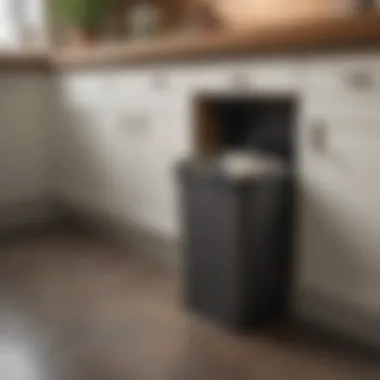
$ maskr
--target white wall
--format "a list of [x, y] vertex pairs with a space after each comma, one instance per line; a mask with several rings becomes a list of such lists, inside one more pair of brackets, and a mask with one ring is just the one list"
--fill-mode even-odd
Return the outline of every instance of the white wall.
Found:
[[14, 47], [19, 45], [20, 43], [19, 29], [17, 23], [16, 17], [12, 6], [14, 2], [9, 0], [0, 0], [0, 48], [5, 47]]
[[47, 36], [45, 8], [45, 0], [0, 0], [0, 49], [18, 49], [25, 45], [31, 45], [35, 47], [45, 46], [48, 40]]
[[43, 199], [48, 195], [50, 186], [49, 171], [50, 160], [49, 153], [48, 109], [50, 96], [48, 92], [48, 83], [49, 79], [42, 74], [7, 72], [0, 73], [0, 179], [1, 183], [0, 190], [0, 206], [9, 205]]

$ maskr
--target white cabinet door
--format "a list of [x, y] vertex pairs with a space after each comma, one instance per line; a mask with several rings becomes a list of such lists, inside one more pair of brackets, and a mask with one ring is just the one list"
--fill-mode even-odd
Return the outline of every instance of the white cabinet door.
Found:
[[306, 103], [306, 112], [299, 143], [300, 155], [301, 215], [299, 236], [300, 236], [298, 277], [297, 281], [300, 291], [310, 290], [372, 313], [380, 313], [380, 182], [378, 175], [380, 164], [380, 124], [375, 121], [362, 122], [364, 118], [338, 115], [326, 117], [321, 125], [321, 120], [315, 117]]
[[377, 105], [380, 92], [380, 83], [379, 54], [365, 54], [352, 56], [325, 57], [304, 62], [304, 77], [303, 115], [300, 125], [300, 137], [299, 141], [301, 179], [300, 266], [298, 272], [299, 287], [322, 294], [372, 313], [380, 312], [380, 217], [380, 182], [377, 175], [380, 165], [380, 113]]
[[116, 104], [108, 109], [113, 119], [110, 136], [113, 146], [111, 171], [112, 175], [109, 200], [113, 200], [109, 205], [112, 214], [117, 216], [141, 227], [171, 236], [177, 236], [178, 226], [176, 208], [176, 198], [174, 174], [175, 165], [186, 152], [188, 143], [187, 134], [188, 128], [185, 97], [179, 92], [175, 91], [173, 76], [162, 72], [148, 70], [135, 77], [128, 71], [121, 73], [119, 81], [122, 85]]
[[145, 173], [142, 169], [142, 165], [147, 155], [145, 148], [147, 144], [146, 138], [149, 121], [149, 105], [152, 104], [150, 94], [147, 90], [148, 76], [125, 70], [112, 72], [97, 71], [92, 73], [72, 74], [61, 77], [60, 82], [63, 121], [60, 127], [61, 139], [60, 145], [65, 159], [61, 160], [60, 191], [62, 197], [91, 210], [105, 213], [123, 220], [129, 219], [133, 221], [138, 220], [142, 209], [144, 178]]
[[107, 189], [108, 208], [111, 214], [121, 219], [135, 223], [140, 222], [140, 217], [143, 207], [143, 195], [144, 179], [146, 175], [144, 168], [144, 162], [150, 160], [147, 156], [146, 141], [148, 134], [150, 131], [149, 120], [146, 112], [139, 110], [131, 111], [130, 108], [127, 112], [120, 107], [110, 111], [110, 145], [112, 149], [110, 156], [109, 169], [110, 174]]
[[149, 115], [149, 126], [144, 141], [144, 159], [142, 163], [142, 187], [141, 194], [142, 198], [141, 221], [147, 227], [167, 236], [177, 238], [180, 232], [179, 214], [178, 207], [179, 203], [177, 178], [176, 177], [176, 168], [180, 161], [191, 154], [192, 148], [192, 129], [191, 118], [192, 114], [191, 89], [181, 88], [180, 81], [181, 77], [174, 72], [167, 76], [165, 81], [168, 86], [161, 91], [159, 104], [150, 108]]
[[213, 63], [198, 65], [191, 65], [183, 67], [175, 67], [173, 72], [177, 79], [175, 85], [177, 91], [184, 93], [190, 91], [195, 97], [205, 93], [228, 94], [232, 95], [237, 93], [258, 95], [269, 93], [290, 92], [298, 90], [300, 83], [300, 74], [299, 65], [293, 60], [280, 60], [272, 61], [255, 59], [251, 61], [235, 61], [220, 63]]
[[0, 78], [0, 177], [1, 181], [0, 194], [0, 203], [20, 202], [41, 200], [48, 194], [50, 181], [48, 177], [49, 173], [48, 147], [49, 143], [47, 120], [49, 101], [47, 80], [42, 76], [30, 74], [19, 74]]
[[319, 58], [315, 57], [304, 62], [304, 66], [305, 70], [303, 80], [308, 91], [308, 97], [313, 103], [313, 107], [332, 115], [359, 116], [363, 118], [375, 117], [379, 118], [380, 74], [380, 54], [374, 54], [365, 53], [361, 54], [352, 54], [333, 56], [323, 56]]
[[72, 202], [95, 211], [104, 211], [106, 201], [105, 194], [109, 172], [109, 163], [111, 159], [108, 132], [109, 121], [106, 109], [93, 106], [89, 106], [77, 105], [76, 107], [70, 106], [64, 110], [64, 119], [59, 131], [60, 139], [60, 152], [61, 160], [59, 166], [59, 172], [60, 182], [58, 191], [61, 197]]
[[105, 106], [107, 99], [110, 99], [115, 91], [112, 85], [112, 76], [107, 72], [99, 70], [91, 71], [65, 74], [59, 77], [57, 82], [59, 87], [59, 92], [64, 102], [75, 106], [80, 105], [84, 106], [91, 105]]
[[174, 191], [174, 167], [179, 157], [176, 145], [176, 136], [172, 133], [175, 121], [171, 116], [169, 102], [166, 107], [156, 109], [147, 107], [142, 112], [140, 108], [133, 110], [129, 109], [126, 111], [120, 108], [111, 112], [114, 120], [112, 130], [112, 163], [110, 171], [112, 175], [109, 199], [114, 201], [110, 206], [112, 214], [145, 228], [169, 235], [175, 234], [174, 230], [177, 225], [174, 213], [175, 202]]
[[166, 235], [176, 237], [178, 233], [177, 197], [175, 172], [176, 166], [182, 155], [179, 148], [180, 142], [178, 138], [177, 130], [180, 131], [184, 126], [180, 124], [169, 104], [160, 110], [155, 110], [152, 114], [151, 124], [148, 139], [147, 137], [145, 148], [145, 155], [146, 159], [142, 162], [143, 184], [142, 191], [143, 201], [143, 207], [141, 215], [143, 223], [153, 229]]
[[108, 100], [104, 102], [107, 115], [107, 136], [105, 140], [108, 142], [109, 151], [107, 166], [109, 175], [104, 182], [105, 188], [105, 207], [111, 215], [125, 221], [136, 224], [142, 224], [142, 214], [146, 209], [144, 196], [145, 178], [150, 173], [144, 169], [145, 162], [149, 162], [149, 141], [151, 130], [151, 114], [153, 102], [153, 92], [149, 89], [150, 71], [133, 70], [121, 70], [110, 73], [107, 79], [107, 85], [113, 90], [107, 95]]

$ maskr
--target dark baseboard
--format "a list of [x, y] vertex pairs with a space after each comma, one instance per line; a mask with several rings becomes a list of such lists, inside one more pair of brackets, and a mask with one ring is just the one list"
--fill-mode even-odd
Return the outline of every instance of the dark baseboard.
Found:
[[4, 204], [0, 204], [0, 239], [3, 240], [18, 238], [22, 236], [34, 234], [39, 231], [56, 224], [61, 220], [61, 216], [55, 202], [47, 198], [41, 199], [25, 200], [18, 202]]
[[46, 199], [29, 200], [0, 205], [0, 240], [12, 240], [35, 235], [49, 228], [59, 226], [100, 236], [121, 247], [130, 253], [155, 262], [168, 269], [177, 271], [181, 269], [180, 246], [178, 242], [137, 226], [134, 223], [118, 219], [113, 216], [87, 209], [81, 205], [61, 200], [52, 200]]
[[121, 220], [104, 212], [99, 212], [87, 209], [81, 205], [75, 204], [65, 201], [59, 203], [60, 212], [66, 226], [84, 231], [106, 239], [112, 243], [117, 245], [130, 254], [149, 260], [171, 271], [180, 272], [182, 265], [180, 243], [177, 241], [138, 226], [131, 221]]

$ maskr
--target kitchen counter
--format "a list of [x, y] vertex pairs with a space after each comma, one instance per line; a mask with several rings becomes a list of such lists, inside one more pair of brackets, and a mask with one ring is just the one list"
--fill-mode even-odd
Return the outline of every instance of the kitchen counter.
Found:
[[97, 66], [112, 65], [139, 64], [164, 61], [178, 61], [223, 58], [230, 56], [245, 55], [258, 53], [279, 52], [339, 48], [355, 48], [365, 46], [380, 45], [380, 15], [369, 14], [358, 17], [335, 18], [297, 23], [290, 25], [257, 27], [249, 31], [214, 33], [199, 35], [168, 36], [145, 42], [120, 43], [106, 44], [79, 50], [70, 49], [57, 52], [54, 56], [54, 62], [56, 66], [66, 69], [78, 69]]
[[371, 47], [380, 45], [380, 14], [369, 14], [357, 17], [332, 18], [278, 26], [263, 26], [254, 28], [250, 31], [209, 33], [200, 35], [177, 35], [162, 37], [153, 40], [133, 42], [104, 43], [84, 48], [68, 48], [46, 52], [41, 51], [20, 53], [8, 52], [0, 53], [0, 68], [23, 69], [82, 69], [110, 65], [122, 65], [141, 64], [153, 62], [182, 61], [205, 59], [214, 59], [223, 57], [273, 52], [307, 51], [348, 48], [353, 49], [364, 47]]
[[20, 52], [14, 51], [0, 51], [0, 70], [50, 70], [52, 67], [52, 60], [50, 54], [45, 51], [32, 51], [34, 50]]

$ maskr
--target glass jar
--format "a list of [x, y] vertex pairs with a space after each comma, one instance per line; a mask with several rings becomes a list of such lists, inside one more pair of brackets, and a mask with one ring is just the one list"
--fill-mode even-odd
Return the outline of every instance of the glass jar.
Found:
[[141, 1], [136, 1], [134, 5], [130, 10], [127, 16], [127, 21], [129, 29], [129, 35], [133, 38], [143, 38], [155, 36], [157, 34], [158, 34], [161, 22], [161, 15], [158, 7], [154, 4], [148, 1], [140, 0]]

